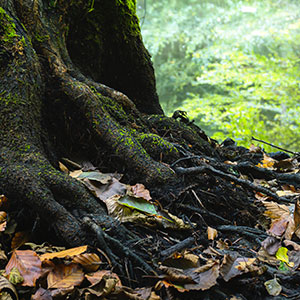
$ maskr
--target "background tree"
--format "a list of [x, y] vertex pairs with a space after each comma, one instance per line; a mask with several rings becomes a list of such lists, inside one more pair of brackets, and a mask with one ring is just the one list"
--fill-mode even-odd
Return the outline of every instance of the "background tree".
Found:
[[[211, 136], [221, 141], [229, 136], [237, 140], [240, 145], [249, 146], [252, 135], [295, 151], [299, 150], [299, 107], [298, 103], [299, 93], [299, 36], [300, 32], [299, 13], [299, 3], [295, 1], [274, 1], [247, 0], [243, 1], [232, 0], [182, 1], [157, 1], [147, 0], [146, 10], [144, 6], [145, 1], [140, 0], [138, 13], [143, 23], [142, 32], [146, 46], [153, 58], [157, 79], [157, 85], [161, 103], [166, 114], [171, 115], [175, 109], [185, 110], [194, 121]], [[269, 151], [275, 150], [264, 146]]]

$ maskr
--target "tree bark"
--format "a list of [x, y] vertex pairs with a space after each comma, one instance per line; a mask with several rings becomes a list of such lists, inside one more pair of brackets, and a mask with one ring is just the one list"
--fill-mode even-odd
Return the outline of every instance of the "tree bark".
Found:
[[[28, 0], [1, 0], [0, 15], [0, 173], [0, 191], [20, 207], [25, 207], [52, 227], [56, 235], [67, 245], [77, 245], [86, 241], [87, 225], [82, 220], [83, 216], [92, 214], [100, 216], [100, 224], [107, 228], [115, 224], [107, 215], [105, 210], [81, 184], [58, 170], [58, 158], [65, 157], [91, 161], [105, 170], [125, 172], [125, 180], [143, 182], [148, 185], [177, 183], [178, 178], [168, 164], [179, 158], [181, 152], [188, 146], [207, 154], [214, 152], [204, 134], [198, 128], [164, 116], [156, 94], [154, 73], [149, 54], [143, 44], [135, 11], [135, 1], [108, 0], [102, 1]], [[120, 228], [114, 238], [124, 239], [124, 233]], [[114, 243], [107, 235], [106, 243]]]

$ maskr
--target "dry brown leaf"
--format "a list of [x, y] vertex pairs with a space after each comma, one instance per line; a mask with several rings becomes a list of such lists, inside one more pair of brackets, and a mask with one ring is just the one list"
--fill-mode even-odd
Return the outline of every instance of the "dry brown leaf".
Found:
[[290, 264], [292, 264], [294, 270], [299, 269], [300, 263], [300, 251], [292, 250], [291, 252], [290, 250], [288, 255]]
[[115, 195], [125, 195], [127, 191], [127, 185], [120, 182], [115, 178], [113, 177], [111, 181], [108, 184], [104, 185], [91, 182], [88, 180], [84, 181], [85, 185], [87, 186], [89, 190], [93, 192], [95, 196], [104, 202], [109, 198]]
[[262, 151], [260, 147], [258, 146], [253, 145], [255, 144], [251, 144], [249, 148], [249, 152], [252, 153], [261, 153]]
[[189, 272], [190, 277], [191, 276], [195, 283], [187, 284], [184, 285], [184, 288], [190, 290], [201, 290], [203, 291], [209, 289], [217, 283], [217, 279], [219, 276], [219, 271], [220, 267], [218, 262], [213, 262], [206, 265], [196, 269], [191, 272]]
[[165, 286], [167, 289], [171, 287], [173, 287], [178, 291], [184, 293], [182, 292], [186, 292], [189, 290], [187, 289], [186, 289], [182, 286], [178, 285], [180, 284], [174, 284], [166, 280], [161, 280], [163, 281], [159, 281], [156, 285], [155, 288], [158, 289], [162, 287], [160, 286]]
[[72, 288], [64, 288], [54, 289], [50, 290], [51, 295], [53, 298], [54, 299], [67, 299], [69, 298], [65, 296], [69, 294], [74, 290], [74, 287], [70, 287]]
[[0, 297], [2, 300], [1, 295], [3, 291], [3, 290], [7, 289], [11, 291], [14, 295], [16, 300], [18, 300], [18, 295], [16, 290], [13, 284], [6, 278], [2, 276], [0, 276]]
[[283, 197], [294, 196], [300, 195], [300, 193], [298, 192], [294, 192], [290, 190], [278, 190], [280, 191], [276, 191], [276, 193], [279, 197]]
[[181, 269], [170, 267], [162, 266], [162, 265], [158, 268], [162, 271], [166, 274], [167, 274], [166, 279], [168, 279], [170, 281], [182, 284], [191, 283], [195, 283], [192, 278], [188, 275], [186, 275], [182, 269]]
[[0, 205], [1, 209], [5, 209], [4, 210], [8, 208], [8, 199], [5, 195], [1, 194], [3, 195], [0, 195]]
[[269, 230], [268, 229], [268, 233], [269, 233], [275, 236], [281, 237], [285, 232], [288, 226], [289, 221], [288, 218], [287, 218], [278, 219], [273, 221]]
[[297, 159], [293, 158], [289, 158], [287, 159], [283, 159], [285, 160], [278, 161], [274, 163], [274, 167], [278, 169], [285, 170], [285, 171], [292, 170], [298, 167], [298, 163]]
[[[220, 272], [224, 280], [227, 282], [231, 279], [237, 276], [248, 272], [252, 270], [246, 266], [249, 264], [251, 265], [253, 264], [252, 259], [253, 261], [253, 258], [241, 257], [237, 258], [233, 258], [233, 257], [229, 255], [225, 255], [224, 258], [222, 265], [220, 269]], [[243, 263], [245, 267], [244, 269], [239, 266], [243, 266], [240, 264]]]
[[152, 199], [150, 195], [149, 189], [148, 191], [143, 184], [139, 184], [139, 183], [131, 187], [131, 191], [133, 196], [138, 198], [142, 198], [149, 201]]
[[286, 217], [288, 217], [290, 214], [290, 210], [288, 206], [279, 204], [275, 202], [271, 201], [262, 201], [267, 210], [263, 214], [271, 219], [280, 219]]
[[51, 300], [53, 299], [50, 291], [42, 288], [40, 287], [36, 292], [33, 296], [32, 294], [31, 300]]
[[8, 261], [7, 257], [4, 251], [2, 250], [0, 250], [0, 264], [2, 264], [3, 262], [3, 264]]
[[283, 185], [281, 186], [282, 190], [289, 190], [295, 192], [297, 192], [296, 188], [292, 185], [284, 184], [286, 185]]
[[269, 255], [275, 255], [277, 251], [281, 246], [281, 241], [278, 239], [272, 236], [268, 236], [261, 244], [262, 246], [268, 254]]
[[295, 229], [295, 224], [294, 219], [292, 215], [289, 215], [288, 218], [288, 225], [284, 235], [285, 239], [290, 240], [291, 240], [294, 233], [295, 233], [296, 227]]
[[293, 241], [289, 240], [284, 240], [285, 247], [286, 246], [292, 246], [295, 251], [300, 251], [300, 245], [297, 243]]
[[87, 251], [87, 246], [85, 245], [86, 246], [82, 246], [65, 250], [63, 251], [50, 253], [46, 253], [41, 255], [40, 256], [41, 261], [48, 260], [50, 260], [54, 258], [58, 258], [73, 257], [80, 254], [85, 253], [83, 252]]
[[218, 240], [216, 243], [216, 247], [221, 250], [228, 249], [229, 247], [228, 243], [227, 242], [222, 240]]
[[85, 276], [88, 281], [93, 285], [95, 285], [99, 283], [103, 278], [103, 277], [108, 278], [112, 278], [116, 280], [117, 281], [116, 286], [117, 286], [121, 287], [122, 285], [121, 281], [117, 274], [114, 273], [108, 270], [101, 270], [91, 274], [86, 274]]
[[266, 195], [259, 192], [256, 192], [255, 194], [255, 198], [261, 201], [264, 201], [270, 199], [270, 197]]
[[11, 244], [11, 249], [16, 249], [23, 245], [30, 240], [30, 235], [28, 231], [23, 231], [21, 232], [17, 232], [12, 239]]
[[69, 174], [69, 170], [63, 163], [59, 161], [59, 169], [66, 174]]
[[65, 289], [80, 285], [84, 278], [84, 274], [81, 268], [76, 264], [71, 263], [73, 264], [65, 265], [63, 264], [55, 265], [55, 268], [48, 274], [47, 278], [48, 288], [52, 288]]
[[72, 262], [80, 264], [87, 272], [94, 272], [98, 269], [101, 262], [101, 261], [98, 255], [94, 253], [84, 253], [78, 255], [73, 258]]
[[138, 299], [145, 300], [160, 300], [161, 298], [153, 292], [151, 287], [147, 288], [137, 288], [132, 292], [137, 295]]
[[246, 260], [244, 260], [239, 262], [239, 265], [234, 268], [236, 268], [240, 271], [249, 271], [256, 260], [256, 258], [250, 258]]
[[35, 286], [36, 281], [43, 273], [41, 266], [41, 261], [38, 256], [34, 251], [30, 250], [14, 250], [12, 256], [5, 269], [5, 270], [8, 275], [12, 269], [12, 268], [16, 267], [19, 271], [24, 280], [22, 284], [24, 286], [28, 286], [32, 287]]
[[300, 199], [297, 199], [295, 206], [294, 213], [294, 220], [296, 232], [300, 227]]
[[208, 238], [209, 240], [213, 240], [217, 237], [218, 233], [216, 229], [213, 228], [208, 226], [207, 231]]
[[275, 256], [273, 256], [269, 255], [267, 251], [262, 247], [261, 247], [257, 254], [257, 259], [258, 259], [263, 262], [269, 264], [273, 266], [278, 266], [279, 264], [279, 262]]
[[0, 211], [0, 230], [1, 232], [5, 231], [7, 223], [7, 216], [6, 212], [2, 211]]
[[199, 267], [199, 256], [186, 252], [182, 253], [184, 254], [178, 253], [176, 252], [170, 257], [163, 261], [163, 265], [169, 267], [171, 267], [184, 270], [185, 269], [194, 268]]

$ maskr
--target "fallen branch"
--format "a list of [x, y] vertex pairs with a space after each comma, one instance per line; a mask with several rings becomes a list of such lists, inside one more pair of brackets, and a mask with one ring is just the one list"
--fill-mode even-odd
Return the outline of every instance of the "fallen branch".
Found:
[[256, 185], [251, 182], [250, 181], [238, 178], [236, 176], [222, 172], [222, 171], [218, 170], [211, 166], [207, 165], [201, 165], [203, 166], [191, 167], [187, 168], [179, 167], [174, 168], [174, 169], [177, 174], [184, 175], [189, 175], [203, 173], [210, 173], [210, 174], [219, 176], [230, 181], [232, 181], [239, 185], [246, 187], [246, 188], [260, 192], [268, 196], [272, 197], [275, 202], [282, 203], [291, 203], [292, 201], [284, 197], [280, 197], [266, 188], [261, 186]]

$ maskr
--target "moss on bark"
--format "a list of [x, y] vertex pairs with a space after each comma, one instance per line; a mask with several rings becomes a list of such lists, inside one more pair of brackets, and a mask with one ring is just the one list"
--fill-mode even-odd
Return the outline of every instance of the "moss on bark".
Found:
[[[143, 182], [149, 185], [170, 183], [177, 180], [174, 172], [167, 164], [179, 157], [178, 144], [184, 145], [185, 140], [201, 150], [212, 151], [208, 142], [202, 139], [201, 134], [192, 128], [163, 116], [156, 94], [154, 73], [149, 55], [143, 45], [135, 12], [135, 1], [95, 1], [92, 12], [87, 1], [57, 1], [55, 6], [45, 0], [24, 1], [18, 0], [8, 0], [0, 11], [1, 33], [0, 48], [1, 73], [0, 84], [0, 192], [15, 200], [18, 206], [28, 207], [53, 227], [56, 233], [65, 243], [73, 245], [85, 242], [86, 231], [81, 218], [74, 213], [74, 209], [80, 210], [81, 217], [93, 214], [101, 215], [104, 227], [109, 228], [113, 222], [106, 214], [103, 208], [85, 189], [81, 184], [58, 170], [58, 159], [63, 155], [71, 158], [75, 153], [77, 157], [93, 160], [105, 167], [109, 167], [107, 161], [113, 162], [114, 171], [126, 171], [128, 180]], [[115, 234], [118, 239], [125, 239], [121, 228]], [[149, 113], [159, 114], [151, 117]], [[107, 237], [106, 242], [112, 241]]]

